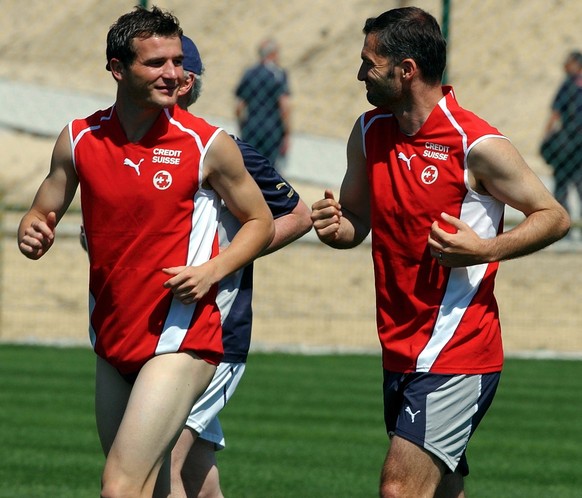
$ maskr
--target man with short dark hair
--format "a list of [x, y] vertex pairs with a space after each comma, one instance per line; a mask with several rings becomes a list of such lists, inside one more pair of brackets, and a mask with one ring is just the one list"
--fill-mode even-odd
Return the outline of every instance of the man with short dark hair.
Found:
[[[446, 44], [435, 17], [417, 7], [393, 9], [366, 21], [358, 80], [365, 83], [368, 101], [375, 107], [357, 119], [347, 145], [348, 166], [337, 202], [329, 189], [313, 206], [312, 218], [319, 240], [332, 247], [346, 249], [360, 244], [372, 230], [372, 253], [375, 271], [377, 326], [382, 349], [384, 376], [384, 417], [390, 445], [381, 474], [380, 493], [382, 497], [464, 497], [464, 476], [469, 473], [465, 453], [469, 440], [494, 397], [503, 363], [499, 313], [493, 292], [495, 275], [500, 261], [523, 256], [540, 249], [563, 237], [569, 229], [568, 216], [510, 143], [499, 131], [458, 104], [452, 87], [440, 85], [446, 62]], [[520, 210], [526, 218], [512, 230], [502, 232], [505, 204]]]
[[[220, 314], [216, 298], [219, 280], [251, 262], [272, 241], [273, 218], [256, 184], [245, 169], [238, 147], [224, 131], [180, 109], [176, 104], [183, 81], [181, 31], [177, 18], [154, 7], [151, 11], [139, 7], [117, 19], [107, 35], [107, 66], [118, 86], [115, 104], [86, 118], [73, 120], [60, 134], [54, 146], [49, 174], [40, 186], [29, 211], [23, 217], [18, 230], [19, 250], [32, 260], [42, 257], [55, 241], [55, 228], [80, 186], [83, 222], [90, 265], [90, 333], [96, 356], [96, 415], [98, 432], [106, 458], [102, 479], [101, 497], [166, 497], [169, 492], [169, 467], [160, 472], [192, 406], [209, 383], [223, 355]], [[223, 200], [242, 225], [228, 249], [219, 253], [217, 237], [218, 211]]]

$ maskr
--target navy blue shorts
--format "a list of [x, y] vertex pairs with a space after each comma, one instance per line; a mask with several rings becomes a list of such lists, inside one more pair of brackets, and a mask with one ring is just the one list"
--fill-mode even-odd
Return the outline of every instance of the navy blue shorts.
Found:
[[390, 437], [397, 435], [423, 448], [441, 460], [450, 472], [457, 470], [465, 477], [469, 472], [465, 452], [469, 440], [491, 404], [500, 379], [500, 372], [474, 375], [446, 375], [427, 373], [415, 373], [403, 374], [384, 370], [384, 416], [387, 431]]

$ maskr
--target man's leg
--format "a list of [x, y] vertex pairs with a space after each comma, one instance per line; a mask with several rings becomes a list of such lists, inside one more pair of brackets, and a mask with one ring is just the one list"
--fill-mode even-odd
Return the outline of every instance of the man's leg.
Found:
[[171, 498], [223, 498], [219, 482], [218, 470], [215, 455], [215, 444], [197, 437], [196, 432], [186, 427], [182, 432], [172, 451], [171, 458]]
[[187, 460], [188, 455], [198, 435], [192, 430], [186, 427], [182, 429], [181, 433], [177, 441], [172, 450], [171, 457], [171, 498], [185, 498], [189, 496], [197, 496], [197, 494], [193, 495], [188, 495], [182, 480], [182, 470]]
[[[157, 477], [164, 460], [183, 426], [191, 407], [209, 383], [216, 368], [188, 353], [172, 353], [154, 357], [143, 366], [134, 384], [122, 419], [108, 454], [103, 474], [102, 497], [129, 496], [152, 496]], [[105, 430], [105, 434], [110, 434], [112, 430]]]
[[392, 442], [382, 470], [381, 497], [436, 497], [458, 498], [464, 496], [462, 475], [468, 475], [468, 467], [465, 456], [465, 450], [470, 438], [488, 409], [494, 396], [500, 377], [499, 373], [472, 375], [442, 375], [425, 373], [403, 374], [384, 371], [384, 387], [385, 421], [388, 434], [392, 436]]
[[381, 498], [432, 498], [445, 472], [445, 464], [418, 445], [394, 435], [381, 473], [380, 494]]
[[220, 486], [218, 468], [215, 453], [215, 444], [198, 437], [195, 441], [189, 452], [186, 460], [182, 469], [182, 478], [186, 493], [187, 498], [224, 498]]
[[218, 367], [209, 386], [196, 402], [192, 409], [185, 427], [172, 451], [172, 470], [171, 474], [172, 486], [172, 498], [210, 497], [217, 498], [222, 497], [218, 477], [218, 471], [214, 452], [224, 448], [225, 443], [221, 425], [218, 419], [218, 415], [235, 392], [245, 370], [245, 363], [221, 363]]
[[119, 372], [102, 358], [97, 355], [96, 365], [95, 409], [97, 429], [102, 448], [105, 456], [107, 456], [115, 438], [117, 431], [122, 419], [131, 392], [132, 386], [129, 382], [124, 379]]
[[382, 472], [381, 481], [381, 498], [404, 497], [464, 498], [464, 480], [461, 474], [457, 471], [453, 473], [445, 473], [446, 468], [443, 462], [422, 448], [402, 438], [395, 436], [392, 441]]
[[464, 487], [464, 479], [460, 472], [456, 471], [450, 474], [445, 474], [439, 485], [435, 494], [435, 498], [465, 498]]

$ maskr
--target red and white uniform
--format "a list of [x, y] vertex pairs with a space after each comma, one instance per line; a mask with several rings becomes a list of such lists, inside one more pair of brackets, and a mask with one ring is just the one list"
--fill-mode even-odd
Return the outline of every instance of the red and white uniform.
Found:
[[492, 197], [479, 194], [471, 189], [468, 182], [467, 157], [473, 146], [490, 137], [503, 137], [500, 132], [472, 113], [459, 107], [451, 87], [443, 87], [444, 95], [421, 128], [413, 137], [402, 133], [394, 116], [378, 108], [360, 116], [371, 194], [372, 246], [376, 285], [378, 331], [383, 353], [383, 367], [394, 372], [430, 372], [442, 374], [471, 374], [501, 371], [503, 356], [497, 304], [493, 294], [494, 279], [499, 263], [485, 264], [453, 269], [440, 266], [431, 256], [427, 240], [431, 225], [436, 219], [445, 230], [439, 214], [445, 212], [459, 218], [470, 226], [481, 238], [492, 238], [502, 230], [504, 205]]
[[163, 268], [187, 265], [200, 265], [218, 253], [217, 222], [220, 200], [213, 190], [205, 189], [201, 184], [204, 157], [210, 145], [220, 130], [176, 107], [164, 110], [147, 134], [138, 143], [129, 143], [121, 127], [114, 106], [86, 118], [70, 122], [69, 129], [74, 163], [80, 182], [82, 211], [90, 261], [90, 331], [92, 344], [96, 352], [124, 374], [135, 373], [152, 355], [189, 350], [211, 363], [217, 364], [222, 356], [220, 315], [215, 301], [216, 286], [200, 301], [191, 305], [181, 304], [163, 284], [170, 276], [162, 272]]

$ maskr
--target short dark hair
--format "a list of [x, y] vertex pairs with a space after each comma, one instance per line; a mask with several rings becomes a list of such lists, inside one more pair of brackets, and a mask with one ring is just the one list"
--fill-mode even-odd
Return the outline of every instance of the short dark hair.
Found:
[[111, 26], [107, 35], [107, 45], [106, 52], [107, 62], [106, 69], [110, 70], [109, 64], [112, 58], [120, 60], [123, 65], [127, 67], [133, 63], [136, 57], [136, 53], [133, 44], [133, 38], [148, 38], [152, 36], [171, 37], [179, 37], [183, 35], [177, 18], [172, 13], [163, 11], [154, 5], [151, 11], [138, 6], [133, 11], [123, 15]]
[[440, 82], [446, 66], [446, 42], [437, 21], [431, 14], [417, 7], [406, 7], [387, 11], [377, 17], [367, 19], [363, 30], [364, 34], [375, 34], [378, 38], [377, 50], [380, 55], [391, 58], [394, 63], [398, 63], [407, 58], [412, 58], [417, 64], [425, 80], [430, 83]]

